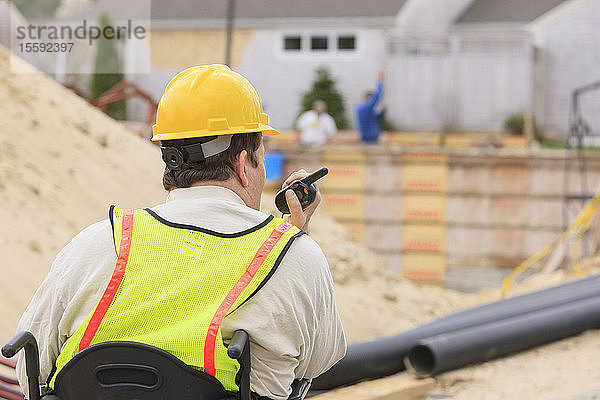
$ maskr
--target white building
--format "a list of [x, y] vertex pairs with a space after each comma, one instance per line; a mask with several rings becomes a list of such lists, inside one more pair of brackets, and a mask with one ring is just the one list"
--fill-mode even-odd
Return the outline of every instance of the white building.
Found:
[[[476, 0], [471, 3], [455, 1], [456, 8], [445, 14], [450, 17], [454, 10], [465, 9], [447, 29], [445, 36], [438, 30], [433, 33], [423, 30], [413, 35], [408, 29], [398, 29], [393, 38], [387, 66], [389, 85], [395, 89], [387, 94], [391, 107], [389, 116], [399, 127], [411, 129], [460, 130], [502, 130], [505, 119], [515, 113], [531, 112], [535, 117], [538, 125], [548, 136], [565, 137], [569, 124], [569, 104], [573, 90], [600, 79], [600, 0], [533, 0], [523, 1], [501, 0]], [[582, 97], [582, 113], [596, 133], [600, 134], [600, 91]], [[423, 26], [413, 22], [423, 13], [413, 13], [412, 25]], [[427, 4], [429, 0], [417, 0], [409, 3]]]

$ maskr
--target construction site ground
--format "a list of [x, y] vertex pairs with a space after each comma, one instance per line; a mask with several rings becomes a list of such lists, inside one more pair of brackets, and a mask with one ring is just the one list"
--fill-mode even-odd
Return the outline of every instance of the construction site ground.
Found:
[[[49, 78], [34, 71], [23, 62], [18, 75], [9, 73], [9, 52], [0, 48], [0, 112], [3, 122], [0, 128], [0, 206], [2, 260], [0, 341], [5, 342], [14, 334], [19, 317], [50, 268], [53, 259], [63, 246], [83, 228], [106, 217], [110, 203], [125, 207], [146, 207], [162, 202], [166, 195], [161, 185], [162, 167], [158, 148], [128, 131]], [[496, 399], [600, 399], [600, 332], [596, 330], [571, 338], [497, 360], [446, 373], [432, 379], [416, 380], [407, 373], [338, 390], [322, 395], [324, 400], [341, 399], [449, 398], [465, 400]], [[389, 272], [379, 257], [363, 246], [352, 241], [350, 233], [321, 211], [315, 215], [310, 234], [321, 246], [328, 259], [336, 285], [335, 293], [349, 343], [392, 335], [448, 314], [500, 298], [497, 289], [468, 294], [437, 287], [415, 284]], [[559, 270], [551, 274], [535, 275], [513, 289], [512, 295], [564, 282], [575, 277]], [[263, 196], [264, 211], [272, 212], [273, 197]]]

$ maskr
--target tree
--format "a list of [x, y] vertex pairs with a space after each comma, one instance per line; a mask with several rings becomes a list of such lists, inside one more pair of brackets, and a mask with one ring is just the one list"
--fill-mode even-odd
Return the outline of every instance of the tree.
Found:
[[344, 100], [342, 96], [335, 87], [335, 82], [331, 76], [327, 68], [321, 67], [316, 70], [316, 77], [310, 90], [303, 94], [300, 113], [311, 109], [314, 101], [319, 99], [324, 101], [327, 106], [327, 111], [334, 119], [338, 129], [347, 129], [349, 125], [345, 113], [345, 109]]
[[[124, 79], [122, 71], [120, 59], [116, 44], [116, 39], [109, 39], [102, 37], [97, 40], [97, 51], [95, 60], [94, 71], [91, 88], [91, 96], [93, 100], [97, 100], [101, 95]], [[126, 101], [120, 101], [115, 103], [109, 104], [106, 108], [106, 114], [117, 120], [123, 120], [127, 118]], [[100, 17], [100, 21], [99, 26], [103, 29], [108, 26], [114, 26], [111, 22], [107, 14], [103, 13]]]

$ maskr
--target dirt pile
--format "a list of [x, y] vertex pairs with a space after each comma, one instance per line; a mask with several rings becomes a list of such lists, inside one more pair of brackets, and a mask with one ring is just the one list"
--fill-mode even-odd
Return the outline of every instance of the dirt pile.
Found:
[[47, 76], [37, 72], [25, 62], [17, 60], [18, 75], [10, 72], [8, 51], [0, 47], [0, 177], [0, 247], [2, 251], [0, 290], [2, 294], [0, 305], [0, 341], [4, 341], [13, 335], [19, 317], [35, 290], [47, 273], [56, 254], [79, 230], [92, 223], [107, 217], [109, 204], [117, 203], [125, 207], [138, 207], [155, 204], [163, 200], [165, 195], [160, 183], [161, 165], [157, 160], [160, 156], [157, 147], [140, 139]]

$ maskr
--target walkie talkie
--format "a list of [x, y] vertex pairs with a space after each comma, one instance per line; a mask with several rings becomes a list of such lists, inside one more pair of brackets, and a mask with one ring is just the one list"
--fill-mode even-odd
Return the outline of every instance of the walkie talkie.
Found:
[[328, 168], [323, 167], [315, 172], [299, 180], [294, 181], [288, 186], [279, 191], [275, 197], [275, 204], [279, 211], [284, 214], [289, 214], [290, 212], [285, 196], [285, 192], [288, 190], [293, 190], [300, 202], [303, 210], [315, 201], [317, 190], [313, 183], [324, 176], [328, 173]]

